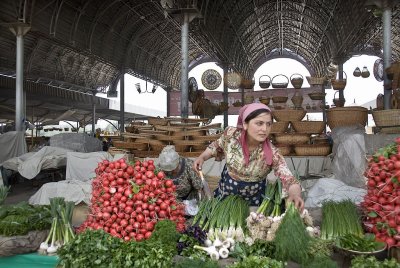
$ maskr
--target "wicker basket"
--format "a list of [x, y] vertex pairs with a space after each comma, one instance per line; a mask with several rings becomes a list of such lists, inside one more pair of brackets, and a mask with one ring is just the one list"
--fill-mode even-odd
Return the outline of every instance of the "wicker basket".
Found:
[[395, 134], [400, 133], [400, 109], [392, 109], [388, 110], [376, 110], [372, 111], [373, 118], [375, 122], [376, 126], [381, 128], [380, 131], [382, 133]]
[[308, 145], [310, 144], [305, 144], [303, 145], [295, 145], [294, 148], [295, 153], [299, 156], [325, 156], [330, 154], [331, 150], [331, 146], [328, 144], [329, 145], [324, 144], [320, 144], [316, 145], [314, 144]]
[[270, 134], [278, 133], [283, 133], [287, 131], [289, 124], [289, 122], [287, 121], [282, 121], [278, 122], [274, 122], [272, 125]]
[[174, 145], [177, 152], [185, 152], [189, 151], [190, 146], [182, 142], [186, 142], [184, 141], [179, 141], [177, 140], [173, 142], [173, 146]]
[[263, 76], [260, 76], [259, 80], [259, 84], [260, 88], [267, 89], [271, 84], [271, 80], [270, 76], [266, 75], [261, 75]]
[[367, 122], [368, 116], [368, 111], [365, 107], [352, 106], [347, 107], [341, 107], [331, 108], [327, 110], [327, 123], [331, 129], [338, 127], [357, 125], [359, 124], [365, 126]]
[[291, 123], [294, 129], [297, 133], [317, 134], [318, 134], [322, 133], [325, 128], [325, 122], [321, 121], [294, 121]]
[[286, 109], [284, 110], [277, 110], [273, 111], [273, 117], [274, 117], [276, 121], [288, 121], [292, 122], [297, 121], [301, 121], [304, 117], [306, 115], [306, 111], [303, 109], [297, 109], [299, 110], [291, 109]]
[[306, 76], [306, 78], [309, 84], [312, 85], [323, 85], [325, 83], [326, 79], [326, 77], [314, 77]]
[[156, 130], [160, 130], [164, 131], [171, 132], [183, 131], [185, 128], [186, 127], [174, 126], [165, 126], [157, 125], [155, 126]]
[[269, 105], [270, 101], [270, 98], [268, 97], [260, 97], [259, 100], [259, 102], [265, 104], [265, 105]]
[[113, 143], [114, 147], [121, 149], [128, 149], [143, 150], [147, 150], [148, 148], [148, 143], [134, 142], [128, 142], [118, 141], [114, 141]]
[[197, 141], [211, 141], [211, 142], [216, 140], [223, 134], [212, 134], [214, 135], [198, 136], [191, 136], [192, 140]]
[[163, 148], [167, 145], [166, 142], [165, 142], [158, 140], [151, 139], [150, 141], [149, 139], [149, 144], [151, 149], [156, 152], [156, 151], [161, 152]]
[[335, 90], [342, 90], [346, 87], [347, 81], [347, 75], [343, 70], [342, 72], [344, 76], [342, 79], [337, 79], [335, 78], [331, 79], [332, 88]]
[[305, 144], [309, 142], [310, 140], [310, 135], [308, 134], [288, 133], [284, 133], [280, 134], [275, 134], [275, 140], [277, 144], [293, 145], [294, 144]]
[[274, 96], [273, 95], [272, 100], [274, 104], [277, 103], [286, 103], [288, 99], [288, 97], [286, 96]]
[[244, 104], [250, 104], [254, 102], [254, 96], [250, 95], [246, 95], [244, 98]]
[[134, 133], [135, 129], [135, 127], [133, 126], [129, 126], [125, 127], [125, 129], [126, 132]]
[[[279, 75], [275, 75], [272, 79], [271, 81], [272, 87], [273, 88], [287, 88], [289, 81], [288, 77], [282, 74], [277, 74]], [[273, 80], [277, 78], [280, 77], [284, 79], [284, 81], [278, 82], [277, 82]]]
[[278, 148], [278, 149], [281, 154], [281, 155], [286, 156], [291, 154], [292, 152], [292, 147], [291, 145], [281, 144], [276, 144], [275, 147]]
[[295, 89], [299, 89], [301, 88], [303, 84], [303, 80], [304, 80], [302, 75], [297, 73], [290, 75], [290, 81], [293, 86]]
[[149, 117], [148, 119], [148, 123], [151, 125], [155, 125], [153, 126], [159, 125], [163, 126], [167, 125], [168, 121], [163, 118], [157, 117]]
[[325, 98], [326, 94], [327, 93], [317, 92], [311, 92], [313, 93], [309, 93], [308, 96], [309, 96], [311, 100], [323, 100]]
[[185, 138], [186, 137], [182, 135], [180, 136], [164, 135], [155, 135], [156, 138], [161, 141], [167, 141], [184, 140]]

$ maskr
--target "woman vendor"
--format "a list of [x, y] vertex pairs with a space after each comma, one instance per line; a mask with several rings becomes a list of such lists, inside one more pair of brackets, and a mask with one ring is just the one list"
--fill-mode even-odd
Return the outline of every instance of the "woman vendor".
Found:
[[203, 184], [201, 179], [197, 173], [192, 169], [193, 164], [193, 160], [185, 158], [179, 156], [175, 149], [174, 145], [169, 145], [164, 147], [158, 158], [158, 166], [166, 175], [169, 178], [173, 181], [176, 186], [177, 199], [181, 200], [185, 200], [198, 199], [199, 195], [199, 191], [203, 190]]
[[221, 174], [218, 188], [215, 190], [214, 195], [224, 197], [232, 194], [236, 194], [241, 196], [253, 206], [259, 206], [262, 201], [266, 185], [266, 178], [273, 168], [275, 174], [282, 182], [283, 190], [287, 192], [288, 196], [288, 201], [292, 201], [301, 212], [304, 207], [304, 202], [301, 196], [301, 185], [295, 178], [287, 166], [285, 159], [279, 152], [277, 148], [272, 145], [268, 138], [272, 124], [272, 116], [271, 111], [268, 106], [260, 103], [254, 103], [243, 106], [240, 110], [236, 127], [227, 127], [221, 137], [209, 145], [206, 149], [193, 163], [193, 170], [200, 171], [204, 162], [213, 156], [217, 162], [226, 158], [226, 163]]

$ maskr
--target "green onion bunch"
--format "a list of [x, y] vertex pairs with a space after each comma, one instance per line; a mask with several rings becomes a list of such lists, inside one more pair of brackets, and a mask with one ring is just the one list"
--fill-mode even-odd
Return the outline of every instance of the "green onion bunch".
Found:
[[265, 193], [263, 202], [262, 202], [257, 211], [258, 214], [263, 214], [266, 216], [273, 216], [271, 217], [279, 216], [281, 215], [281, 211], [282, 193], [282, 184], [280, 180], [279, 179], [274, 182], [275, 183], [268, 182], [267, 185]]
[[364, 233], [362, 228], [360, 219], [358, 215], [356, 206], [352, 201], [348, 200], [338, 202], [332, 201], [327, 201], [323, 203], [322, 210], [322, 215], [321, 238], [324, 239], [335, 239], [339, 237], [343, 236], [347, 234], [351, 234], [362, 237]]

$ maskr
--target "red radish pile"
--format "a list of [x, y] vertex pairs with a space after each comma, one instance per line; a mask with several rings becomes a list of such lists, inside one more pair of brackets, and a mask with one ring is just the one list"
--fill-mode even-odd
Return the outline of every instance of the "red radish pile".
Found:
[[155, 173], [154, 161], [150, 160], [141, 162], [137, 160], [134, 166], [128, 165], [124, 159], [112, 162], [105, 160], [99, 163], [96, 169], [96, 178], [92, 180], [92, 193], [90, 210], [90, 214], [85, 222], [80, 226], [78, 232], [87, 228], [98, 229], [102, 229], [107, 232], [126, 241], [133, 239], [140, 241], [150, 237], [157, 221], [163, 219], [169, 219], [177, 223], [177, 231], [184, 231], [185, 227], [184, 209], [184, 205], [177, 202], [175, 197], [176, 187], [172, 180], [168, 179], [162, 171]]
[[387, 243], [389, 247], [395, 246], [400, 247], [400, 137], [398, 137], [395, 144], [391, 144], [379, 150], [369, 161], [366, 172], [368, 192], [361, 204], [367, 216], [364, 223], [368, 231], [376, 234], [376, 239]]

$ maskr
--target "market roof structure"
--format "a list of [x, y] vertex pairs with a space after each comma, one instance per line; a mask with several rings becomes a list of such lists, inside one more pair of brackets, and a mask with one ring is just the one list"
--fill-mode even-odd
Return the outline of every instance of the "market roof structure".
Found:
[[392, 60], [400, 60], [400, 15], [398, 1], [332, 0], [211, 0], [114, 0], [110, 1], [94, 0], [1, 0], [0, 5], [0, 66], [0, 73], [15, 76], [16, 38], [9, 28], [16, 22], [25, 23], [30, 29], [24, 37], [24, 68], [25, 78], [38, 82], [80, 91], [86, 91], [97, 88], [104, 89], [117, 79], [121, 70], [153, 82], [166, 88], [179, 89], [181, 68], [181, 12], [189, 12], [197, 16], [190, 22], [189, 43], [189, 69], [202, 62], [211, 61], [228, 65], [249, 79], [261, 64], [275, 57], [289, 57], [299, 60], [309, 69], [311, 74], [323, 75], [330, 62], [343, 62], [354, 55], [367, 54], [382, 57], [382, 23], [381, 10], [365, 2], [392, 5]]

